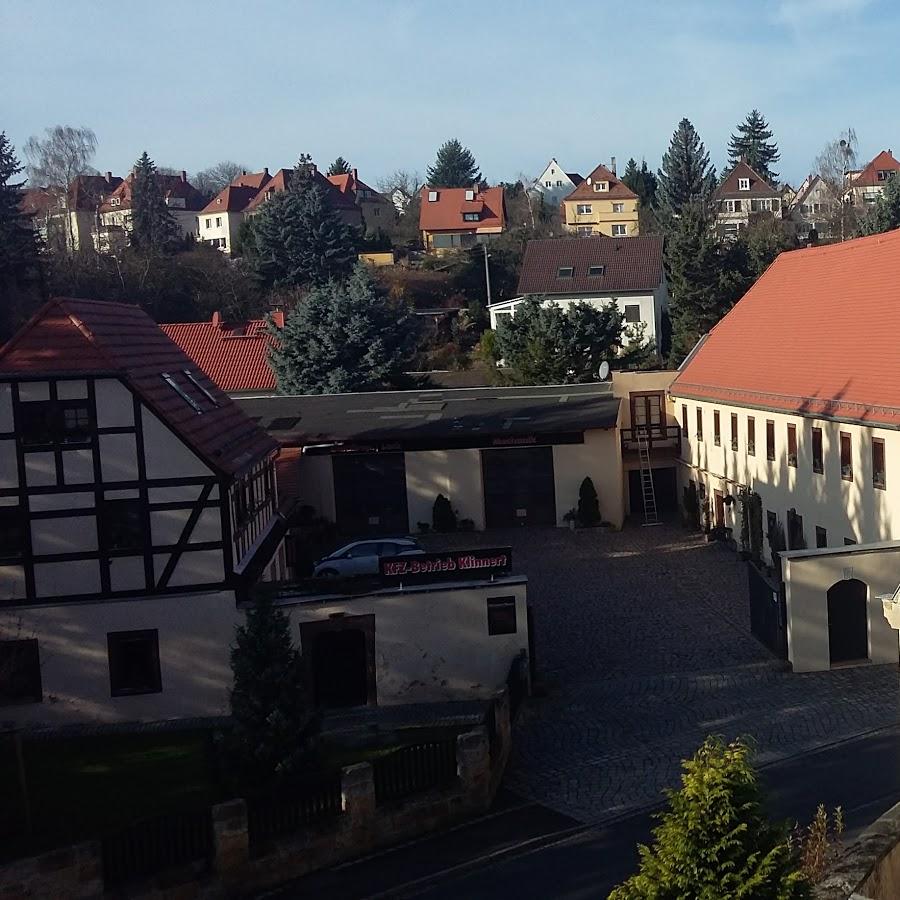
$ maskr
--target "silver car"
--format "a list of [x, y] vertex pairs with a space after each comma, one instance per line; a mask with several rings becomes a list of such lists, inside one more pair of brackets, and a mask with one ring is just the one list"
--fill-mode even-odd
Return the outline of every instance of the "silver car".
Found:
[[313, 576], [349, 576], [375, 574], [379, 573], [379, 558], [403, 555], [417, 555], [425, 552], [415, 539], [404, 537], [363, 540], [349, 543], [316, 563], [313, 572]]

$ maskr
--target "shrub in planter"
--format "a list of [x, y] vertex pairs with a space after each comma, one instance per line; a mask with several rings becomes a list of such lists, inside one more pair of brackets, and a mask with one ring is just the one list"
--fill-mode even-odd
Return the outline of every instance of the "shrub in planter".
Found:
[[444, 533], [457, 531], [457, 517], [449, 499], [442, 494], [438, 494], [433, 506], [432, 521], [434, 532]]
[[458, 524], [459, 531], [468, 533], [475, 531], [475, 524], [473, 520], [469, 518], [465, 518], [458, 521], [460, 522]]
[[598, 497], [593, 483], [590, 477], [585, 477], [580, 486], [577, 513], [578, 524], [584, 527], [591, 527], [598, 524], [601, 520]]
[[573, 507], [566, 512], [562, 518], [564, 522], [568, 525], [570, 529], [574, 529], [578, 521], [578, 515], [576, 509]]

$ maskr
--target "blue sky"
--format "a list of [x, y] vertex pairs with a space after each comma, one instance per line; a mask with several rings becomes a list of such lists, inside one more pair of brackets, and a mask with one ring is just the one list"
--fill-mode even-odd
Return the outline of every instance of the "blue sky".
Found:
[[493, 181], [538, 174], [551, 156], [582, 175], [614, 154], [622, 167], [630, 155], [657, 166], [680, 117], [692, 119], [718, 168], [723, 165], [729, 133], [753, 106], [761, 109], [775, 130], [782, 151], [781, 176], [797, 184], [825, 142], [852, 124], [865, 160], [887, 147], [900, 151], [900, 77], [895, 64], [900, 35], [900, 5], [892, 0], [634, 0], [627, 2], [501, 2], [376, 0], [340, 2], [161, 0], [1, 0], [0, 5], [0, 126], [17, 146], [54, 123], [91, 126], [99, 138], [96, 168], [123, 173], [145, 148], [160, 164], [194, 171], [228, 158], [255, 168], [292, 165], [300, 152], [310, 152], [323, 168], [339, 153], [354, 163], [369, 183], [398, 168], [424, 171], [442, 140], [455, 135], [473, 150], [485, 176]]

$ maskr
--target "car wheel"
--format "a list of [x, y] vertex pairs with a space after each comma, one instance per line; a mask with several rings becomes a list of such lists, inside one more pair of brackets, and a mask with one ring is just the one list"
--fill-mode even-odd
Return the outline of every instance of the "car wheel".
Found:
[[339, 575], [338, 571], [332, 568], [328, 568], [321, 571], [317, 574], [317, 577], [336, 577]]

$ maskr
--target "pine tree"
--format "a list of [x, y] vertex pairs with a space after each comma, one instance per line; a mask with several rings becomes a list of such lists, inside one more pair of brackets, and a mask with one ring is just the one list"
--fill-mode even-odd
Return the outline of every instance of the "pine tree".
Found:
[[396, 304], [378, 293], [366, 268], [360, 263], [345, 281], [331, 281], [313, 288], [288, 316], [284, 328], [272, 330], [277, 343], [269, 356], [281, 393], [334, 393], [375, 390], [400, 381], [412, 358], [416, 341], [414, 317], [406, 306]]
[[155, 164], [145, 150], [136, 164], [132, 187], [132, 212], [130, 220], [130, 246], [144, 252], [164, 252], [172, 249], [178, 238], [178, 226], [165, 201]]
[[345, 160], [342, 156], [338, 156], [330, 166], [327, 172], [329, 176], [348, 174], [350, 174], [352, 170], [350, 163]]
[[40, 242], [29, 221], [19, 210], [21, 184], [10, 181], [23, 170], [5, 133], [0, 131], [0, 298], [0, 345], [8, 338], [36, 304], [39, 299], [39, 289], [41, 270], [39, 253]]
[[226, 739], [235, 774], [244, 782], [262, 783], [295, 775], [301, 769], [307, 749], [307, 741], [318, 725], [307, 696], [301, 655], [292, 644], [289, 619], [265, 596], [247, 611], [245, 623], [237, 627], [231, 658], [234, 681], [230, 697], [233, 726]]
[[716, 185], [715, 168], [710, 165], [709, 155], [690, 121], [683, 117], [674, 133], [658, 174], [658, 194], [661, 208], [668, 216], [679, 216], [688, 205], [696, 204], [705, 208]]
[[357, 260], [356, 236], [342, 221], [328, 202], [323, 189], [308, 172], [301, 157], [301, 163], [292, 174], [289, 189], [276, 194], [266, 202], [261, 213], [255, 218], [253, 232], [256, 245], [254, 264], [257, 272], [267, 286], [290, 287], [325, 284], [329, 279], [344, 277], [351, 271]]
[[857, 232], [860, 236], [876, 234], [900, 228], [900, 176], [895, 175], [887, 184], [882, 194], [868, 211], [861, 221]]
[[434, 165], [428, 168], [426, 173], [428, 186], [436, 187], [469, 187], [481, 181], [481, 174], [472, 153], [455, 138], [445, 142], [438, 150]]
[[656, 175], [649, 169], [644, 159], [639, 169], [635, 160], [630, 158], [621, 180], [628, 187], [637, 194], [642, 208], [655, 207], [658, 184]]
[[728, 148], [729, 156], [729, 167], [733, 167], [743, 159], [750, 167], [770, 184], [774, 186], [780, 176], [771, 169], [771, 165], [779, 160], [780, 154], [776, 142], [771, 141], [773, 134], [764, 117], [756, 108], [747, 115], [745, 121], [737, 126], [737, 133], [731, 135]]
[[577, 520], [580, 525], [588, 527], [598, 524], [601, 520], [598, 496], [593, 482], [590, 477], [585, 477], [580, 485], [577, 512]]
[[772, 825], [764, 815], [761, 794], [747, 745], [739, 741], [726, 745], [719, 739], [709, 737], [691, 760], [683, 762], [682, 789], [668, 792], [669, 810], [661, 815], [661, 824], [654, 829], [654, 847], [639, 846], [640, 871], [610, 893], [609, 900], [802, 900], [810, 896], [810, 887], [804, 875], [797, 871], [786, 829]]

